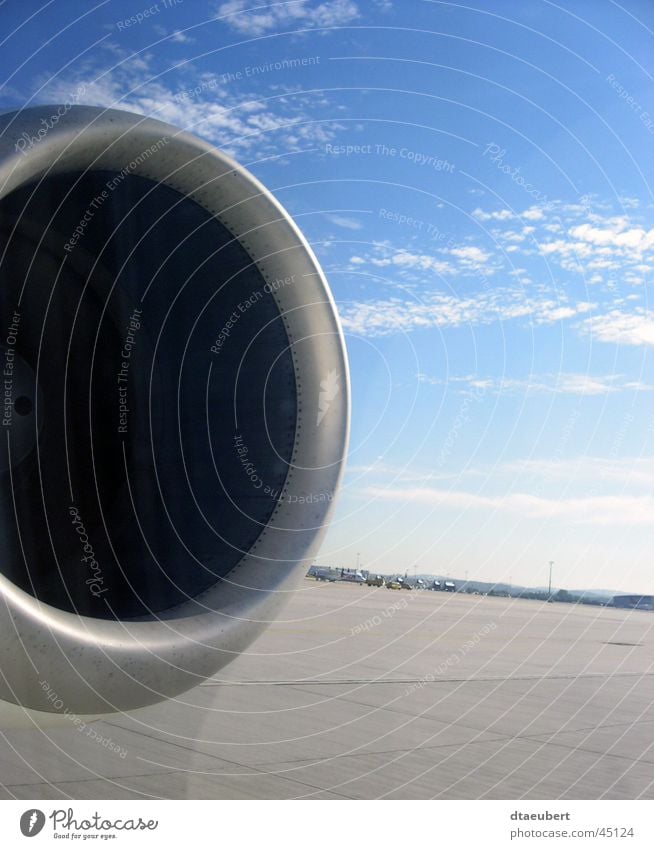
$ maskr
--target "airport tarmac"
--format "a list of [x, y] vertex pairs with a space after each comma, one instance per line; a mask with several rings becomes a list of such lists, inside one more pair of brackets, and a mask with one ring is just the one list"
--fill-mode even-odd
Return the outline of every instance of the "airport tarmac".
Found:
[[306, 578], [279, 620], [248, 650], [214, 679], [175, 700], [131, 715], [118, 715], [93, 723], [94, 738], [87, 730], [5, 731], [0, 742], [0, 778], [3, 798], [40, 799], [166, 798], [345, 799], [409, 798], [654, 799], [654, 613], [475, 596], [320, 583]]

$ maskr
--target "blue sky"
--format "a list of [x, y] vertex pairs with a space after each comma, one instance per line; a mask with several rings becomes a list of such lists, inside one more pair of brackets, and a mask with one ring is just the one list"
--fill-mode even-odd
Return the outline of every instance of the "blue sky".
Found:
[[194, 0], [84, 4], [59, 0], [43, 5], [2, 3], [2, 108], [68, 100], [81, 83], [88, 103], [125, 108], [175, 123], [225, 148], [256, 174], [295, 216], [328, 274], [347, 336], [353, 387], [352, 439], [348, 473], [319, 561], [354, 566], [358, 552], [365, 567], [383, 572], [410, 569], [488, 580], [546, 584], [548, 560], [554, 560], [556, 585], [653, 592], [654, 458], [654, 320], [649, 309], [654, 266], [654, 210], [652, 197], [654, 6], [646, 0], [618, 4], [604, 0], [450, 3], [415, 0], [301, 0], [278, 4]]

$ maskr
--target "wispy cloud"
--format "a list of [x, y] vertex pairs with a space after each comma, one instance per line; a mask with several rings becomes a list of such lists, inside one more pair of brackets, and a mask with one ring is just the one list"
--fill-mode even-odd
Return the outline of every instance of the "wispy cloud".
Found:
[[464, 325], [481, 325], [521, 318], [528, 319], [537, 324], [548, 324], [584, 314], [592, 310], [594, 305], [588, 302], [579, 302], [575, 304], [559, 303], [547, 298], [529, 297], [521, 290], [506, 288], [464, 297], [440, 293], [430, 294], [415, 300], [396, 298], [366, 302], [340, 304], [341, 317], [344, 327], [352, 333], [369, 336], [380, 336], [434, 327], [456, 327]]
[[348, 464], [347, 473], [350, 478], [370, 478], [376, 481], [382, 480], [386, 482], [391, 481], [395, 483], [399, 482], [415, 484], [429, 484], [443, 480], [450, 480], [459, 476], [458, 472], [427, 471], [423, 468], [415, 469], [408, 466], [395, 465], [380, 461], [375, 463], [365, 464]]
[[649, 457], [627, 456], [616, 458], [591, 455], [579, 455], [566, 458], [538, 457], [522, 457], [504, 462], [486, 465], [467, 465], [463, 468], [436, 470], [425, 468], [425, 463], [390, 464], [382, 459], [373, 463], [348, 466], [348, 475], [370, 480], [368, 491], [373, 485], [378, 490], [397, 492], [398, 485], [402, 485], [401, 492], [430, 489], [436, 483], [442, 481], [459, 482], [474, 480], [492, 481], [494, 486], [508, 490], [517, 488], [536, 491], [541, 495], [553, 488], [560, 492], [560, 485], [564, 486], [569, 495], [571, 490], [584, 494], [590, 490], [614, 497], [650, 495], [654, 490], [654, 459]]
[[359, 9], [356, 3], [346, 0], [328, 0], [316, 3], [305, 0], [289, 0], [289, 2], [257, 3], [250, 0], [229, 0], [218, 5], [216, 15], [232, 28], [243, 34], [255, 37], [263, 35], [271, 31], [278, 30], [313, 28], [327, 28], [346, 24], [359, 17]]
[[169, 33], [166, 27], [158, 24], [154, 26], [154, 31], [159, 35], [167, 39], [171, 42], [177, 44], [190, 44], [195, 43], [195, 39], [183, 31], [177, 30]]
[[238, 156], [263, 157], [309, 149], [329, 142], [340, 128], [337, 122], [327, 123], [317, 118], [317, 106], [324, 115], [325, 100], [318, 104], [312, 96], [289, 91], [264, 99], [254, 89], [249, 92], [244, 85], [234, 90], [220, 75], [201, 74], [191, 65], [172, 69], [160, 68], [155, 57], [149, 53], [131, 56], [116, 44], [106, 43], [102, 54], [82, 64], [70, 75], [49, 80], [46, 74], [41, 79], [45, 84], [38, 98], [51, 102], [66, 102], [80, 82], [85, 85], [85, 102], [92, 105], [125, 109], [164, 121], [207, 138], [228, 152]]
[[564, 459], [540, 458], [522, 458], [493, 467], [493, 476], [514, 480], [524, 476], [536, 480], [541, 484], [545, 481], [561, 481], [568, 485], [572, 484], [595, 488], [599, 485], [621, 489], [638, 490], [645, 489], [649, 492], [654, 491], [654, 459], [647, 457], [635, 457], [625, 456], [618, 459], [598, 456], [583, 456]]
[[509, 254], [540, 255], [549, 265], [556, 264], [569, 273], [583, 275], [587, 283], [614, 289], [621, 283], [639, 286], [652, 277], [654, 270], [654, 229], [643, 220], [638, 199], [624, 198], [621, 212], [617, 214], [606, 204], [586, 199], [585, 203], [566, 203], [555, 201], [521, 210], [507, 209], [487, 210], [477, 207], [472, 213], [473, 218], [489, 228], [490, 235]]
[[194, 43], [195, 39], [189, 36], [181, 31], [174, 31], [170, 37], [171, 41], [175, 43], [188, 44]]
[[[404, 250], [389, 252], [386, 256], [373, 256], [367, 260], [370, 264], [378, 268], [393, 267], [421, 272], [429, 271], [439, 275], [452, 274], [455, 267], [448, 261], [429, 254], [419, 254]], [[365, 264], [367, 259], [354, 256], [351, 261], [358, 264]]]
[[545, 209], [537, 204], [520, 211], [504, 208], [498, 210], [486, 211], [478, 207], [472, 211], [472, 216], [479, 221], [486, 222], [503, 222], [510, 221], [514, 223], [520, 221], [526, 221], [533, 222], [543, 220], [546, 216]]
[[517, 217], [515, 212], [509, 209], [504, 208], [504, 209], [492, 211], [485, 211], [480, 208], [476, 208], [472, 213], [472, 216], [478, 220], [483, 222], [492, 221], [504, 221], [511, 220]]
[[531, 394], [602, 395], [622, 391], [654, 391], [654, 386], [641, 381], [627, 380], [622, 375], [592, 375], [584, 373], [562, 373], [558, 374], [532, 375], [526, 378], [497, 377], [477, 375], [449, 376], [445, 378], [433, 377], [423, 374], [416, 375], [418, 382], [436, 385], [444, 385], [463, 386], [467, 389], [482, 389], [497, 395], [512, 394]]
[[398, 502], [423, 504], [430, 507], [463, 510], [479, 510], [489, 513], [503, 512], [533, 520], [553, 519], [562, 520], [570, 524], [599, 525], [651, 525], [654, 521], [654, 498], [650, 496], [592, 496], [576, 498], [548, 498], [527, 493], [511, 493], [507, 495], [489, 496], [462, 491], [450, 491], [427, 487], [410, 488], [406, 487], [392, 488], [368, 487], [365, 494], [370, 498]]
[[361, 221], [352, 217], [338, 214], [327, 214], [326, 217], [329, 221], [339, 227], [350, 230], [361, 230], [363, 226]]
[[[534, 326], [581, 319], [571, 328], [600, 342], [630, 345], [654, 345], [654, 323], [645, 309], [637, 305], [645, 284], [654, 279], [654, 230], [649, 209], [631, 197], [618, 213], [610, 204], [588, 197], [577, 203], [554, 201], [525, 208], [474, 209], [471, 215], [484, 232], [449, 237], [447, 244], [440, 243], [440, 228], [438, 245], [418, 232], [410, 234], [410, 244], [399, 248], [388, 241], [374, 242], [370, 249], [350, 258], [350, 269], [376, 276], [384, 268], [384, 280], [416, 295], [416, 303], [400, 298], [344, 306], [346, 327], [372, 336], [430, 327], [444, 327], [525, 318]], [[606, 381], [565, 376], [556, 390], [582, 394], [599, 394], [617, 389]], [[462, 297], [431, 293], [434, 287], [466, 292]], [[530, 384], [526, 388], [548, 392], [548, 387]]]
[[473, 244], [461, 244], [439, 248], [432, 252], [410, 250], [404, 247], [400, 248], [385, 242], [377, 242], [366, 255], [351, 256], [350, 263], [357, 265], [368, 265], [372, 267], [394, 269], [407, 281], [424, 281], [427, 273], [439, 277], [450, 277], [462, 275], [471, 277], [480, 275], [491, 277], [499, 267], [490, 252]]
[[631, 206], [626, 214], [616, 215], [578, 210], [576, 206], [561, 206], [557, 216], [551, 216], [544, 232], [553, 234], [555, 238], [547, 235], [539, 236], [538, 245], [541, 255], [550, 261], [556, 261], [565, 271], [583, 274], [587, 281], [595, 285], [603, 283], [612, 288], [623, 282], [632, 285], [641, 285], [654, 271], [654, 228], [647, 229], [638, 222], [635, 209]]

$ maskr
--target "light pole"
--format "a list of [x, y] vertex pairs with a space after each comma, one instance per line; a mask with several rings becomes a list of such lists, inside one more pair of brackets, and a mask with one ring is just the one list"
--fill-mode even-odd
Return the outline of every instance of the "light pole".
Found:
[[549, 561], [549, 580], [548, 595], [548, 599], [551, 598], [552, 580], [552, 569], [554, 561]]

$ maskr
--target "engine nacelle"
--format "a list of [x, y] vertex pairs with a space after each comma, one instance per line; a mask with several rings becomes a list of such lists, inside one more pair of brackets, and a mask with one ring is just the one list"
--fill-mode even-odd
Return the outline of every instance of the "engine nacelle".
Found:
[[348, 436], [349, 384], [344, 342], [328, 286], [313, 253], [287, 213], [252, 175], [210, 145], [168, 124], [121, 111], [55, 105], [0, 116], [0, 369], [3, 373], [0, 510], [0, 699], [34, 710], [88, 714], [134, 709], [174, 696], [209, 677], [245, 649], [275, 615], [311, 562], [324, 533], [342, 471]]

